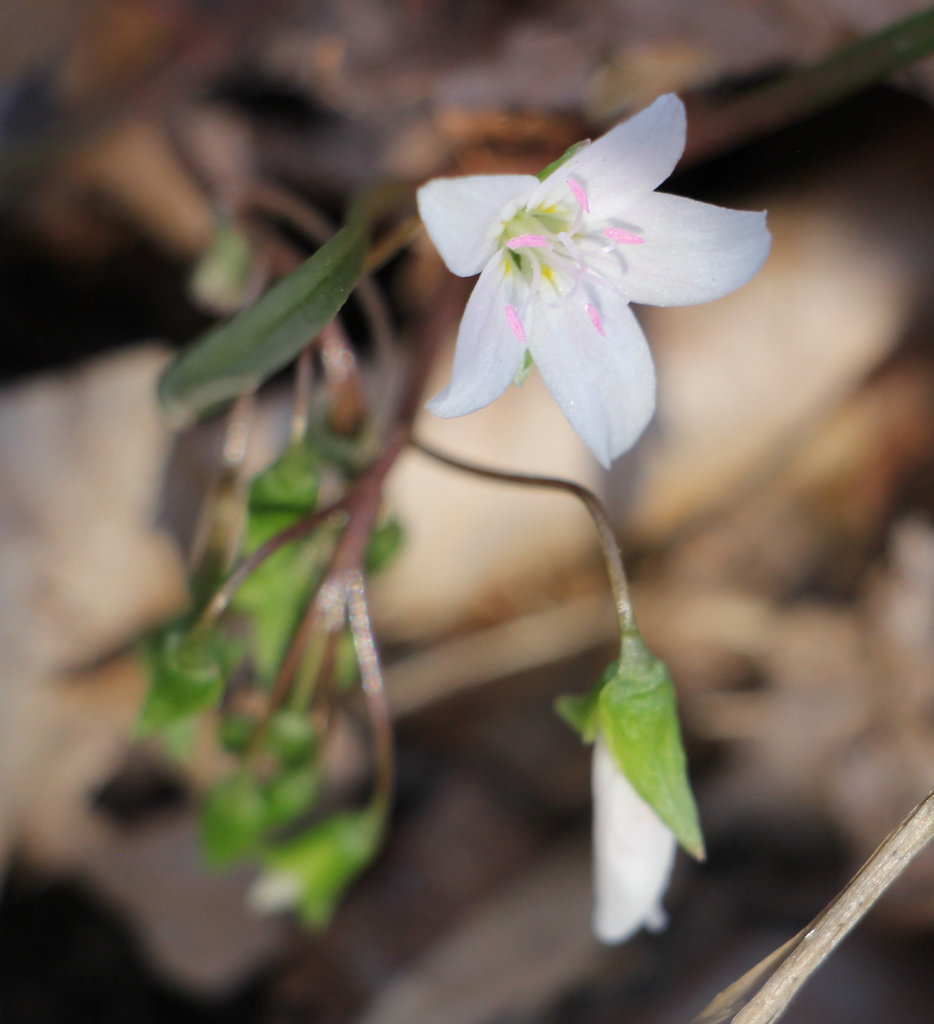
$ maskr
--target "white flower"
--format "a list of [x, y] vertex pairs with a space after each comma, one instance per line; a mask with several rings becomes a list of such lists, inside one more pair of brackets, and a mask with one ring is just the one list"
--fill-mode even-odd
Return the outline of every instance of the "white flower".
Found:
[[602, 736], [598, 736], [595, 744], [592, 765], [594, 868], [594, 930], [602, 941], [610, 943], [622, 942], [644, 926], [654, 931], [663, 928], [668, 922], [661, 901], [668, 884], [674, 861], [677, 843], [674, 835], [636, 791], [617, 765]]
[[687, 305], [719, 298], [746, 283], [764, 262], [771, 244], [763, 213], [733, 211], [654, 191], [672, 172], [684, 148], [686, 125], [684, 106], [675, 95], [668, 95], [568, 159], [542, 182], [532, 175], [487, 175], [429, 181], [418, 193], [419, 211], [429, 234], [450, 270], [463, 277], [481, 272], [460, 326], [451, 384], [427, 406], [439, 417], [461, 416], [487, 406], [505, 390], [523, 364], [527, 349], [569, 421], [604, 467], [634, 443], [653, 415], [655, 399], [654, 369], [647, 342], [628, 304]]

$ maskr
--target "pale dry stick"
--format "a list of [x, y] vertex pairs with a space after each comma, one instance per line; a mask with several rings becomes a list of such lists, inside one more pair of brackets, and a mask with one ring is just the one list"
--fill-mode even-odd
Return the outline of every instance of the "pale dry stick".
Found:
[[[934, 836], [934, 789], [881, 844], [847, 886], [809, 926], [718, 996], [692, 1024], [774, 1024], [783, 1014], [800, 988]], [[756, 989], [756, 995], [743, 1007], [748, 993]]]
[[635, 630], [635, 620], [620, 548], [612, 529], [607, 513], [602, 503], [593, 492], [581, 485], [564, 479], [503, 472], [484, 467], [451, 457], [421, 442], [413, 440], [411, 445], [424, 454], [453, 468], [481, 477], [505, 483], [564, 491], [578, 498], [587, 508], [596, 528], [606, 564], [622, 633]]
[[360, 668], [361, 681], [374, 731], [377, 772], [373, 804], [386, 807], [391, 797], [394, 780], [394, 760], [392, 714], [385, 687], [367, 605], [363, 573], [358, 568], [349, 572], [346, 579], [346, 595], [348, 612], [357, 658]]

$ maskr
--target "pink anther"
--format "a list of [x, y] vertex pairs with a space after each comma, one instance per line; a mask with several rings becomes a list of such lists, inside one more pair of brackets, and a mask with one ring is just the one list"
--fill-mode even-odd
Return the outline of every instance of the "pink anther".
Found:
[[569, 178], [567, 182], [572, 192], [585, 212], [590, 213], [589, 200], [585, 190], [575, 179]]
[[627, 230], [616, 228], [606, 228], [604, 234], [613, 241], [619, 244], [642, 244], [646, 241], [643, 237]]
[[514, 250], [522, 247], [541, 248], [552, 248], [552, 244], [545, 236], [541, 235], [525, 234], [511, 239], [506, 243], [508, 248]]
[[601, 336], [605, 338], [605, 331], [600, 314], [596, 307], [592, 304], [588, 304], [586, 308], [591, 321], [594, 327]]
[[511, 304], [506, 306], [505, 313], [508, 324], [513, 333], [521, 344], [525, 345], [527, 341], [525, 332], [515, 307]]

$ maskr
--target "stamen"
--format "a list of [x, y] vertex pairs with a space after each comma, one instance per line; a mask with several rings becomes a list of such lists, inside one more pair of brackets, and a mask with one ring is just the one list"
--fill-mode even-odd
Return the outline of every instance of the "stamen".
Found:
[[569, 178], [566, 182], [583, 210], [588, 213], [590, 213], [589, 200], [585, 190], [575, 179]]
[[604, 234], [610, 239], [619, 244], [642, 244], [646, 241], [642, 236], [626, 230], [617, 228], [606, 228]]
[[511, 239], [506, 243], [507, 247], [513, 250], [524, 247], [537, 248], [553, 248], [552, 244], [544, 235], [539, 235], [525, 234]]
[[527, 341], [525, 332], [516, 310], [512, 304], [506, 305], [505, 313], [508, 324], [514, 335], [519, 340], [521, 344], [526, 345]]
[[559, 232], [558, 237], [563, 243], [579, 266], [583, 267], [583, 258], [579, 249], [572, 239], [569, 233], [565, 232]]
[[588, 304], [586, 308], [591, 321], [594, 327], [601, 336], [605, 338], [605, 331], [600, 314], [596, 307], [592, 304]]

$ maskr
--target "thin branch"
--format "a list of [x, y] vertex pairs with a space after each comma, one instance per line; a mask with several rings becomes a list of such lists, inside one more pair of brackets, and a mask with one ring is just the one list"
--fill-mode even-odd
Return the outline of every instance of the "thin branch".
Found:
[[537, 487], [563, 491], [579, 499], [586, 507], [592, 518], [598, 534], [605, 560], [622, 633], [635, 630], [635, 620], [620, 549], [603, 504], [590, 490], [572, 481], [556, 478], [501, 472], [454, 458], [418, 441], [413, 440], [412, 445], [422, 453], [450, 467], [488, 479], [516, 485]]
[[392, 793], [395, 773], [392, 715], [385, 688], [367, 606], [363, 573], [358, 568], [347, 573], [346, 596], [350, 623], [361, 676], [361, 681], [374, 731], [376, 762], [376, 784], [373, 799], [374, 804], [387, 808]]
[[[846, 887], [810, 925], [718, 996], [691, 1024], [774, 1024], [782, 1015], [800, 988], [934, 836], [934, 790], [929, 794], [883, 842]], [[747, 1004], [751, 992], [757, 993]]]

